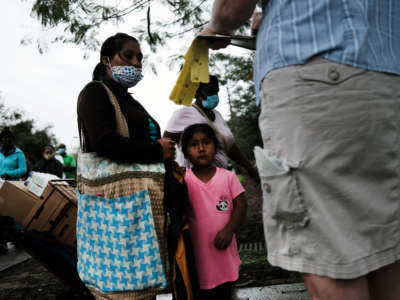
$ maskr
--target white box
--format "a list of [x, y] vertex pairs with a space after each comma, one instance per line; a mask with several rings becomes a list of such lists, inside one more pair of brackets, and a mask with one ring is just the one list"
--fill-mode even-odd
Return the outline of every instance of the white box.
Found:
[[39, 197], [41, 197], [44, 191], [48, 184], [48, 180], [60, 179], [60, 178], [52, 174], [36, 172], [33, 172], [31, 178], [29, 179], [28, 190], [34, 194]]

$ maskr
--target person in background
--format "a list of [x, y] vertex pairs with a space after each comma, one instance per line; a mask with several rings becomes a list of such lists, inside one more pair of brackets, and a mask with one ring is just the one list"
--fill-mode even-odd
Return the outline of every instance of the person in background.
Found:
[[0, 132], [0, 142], [1, 146], [0, 151], [0, 178], [8, 180], [21, 180], [26, 173], [27, 172], [27, 168], [25, 156], [22, 150], [18, 148], [14, 145], [14, 136], [11, 130], [7, 126]]
[[188, 189], [189, 200], [191, 207], [189, 214], [189, 228], [194, 250], [197, 271], [199, 279], [201, 300], [230, 300], [232, 283], [238, 279], [241, 261], [238, 252], [235, 233], [246, 216], [246, 201], [244, 195], [244, 190], [237, 176], [233, 172], [215, 166], [215, 157], [219, 144], [216, 134], [211, 126], [205, 123], [197, 123], [187, 127], [182, 135], [182, 150], [185, 156], [192, 164], [192, 168], [186, 170], [185, 179]]
[[63, 169], [64, 177], [67, 179], [75, 179], [76, 177], [76, 162], [74, 156], [67, 154], [65, 144], [59, 144], [57, 153], [62, 156], [63, 160]]
[[[257, 31], [257, 47], [254, 64], [254, 80], [258, 103], [261, 107], [259, 122], [264, 145], [264, 157], [260, 155], [260, 164], [264, 161], [265, 169], [259, 171], [269, 175], [263, 178], [264, 196], [264, 221], [269, 263], [286, 269], [301, 272], [307, 288], [313, 299], [400, 300], [400, 200], [399, 144], [400, 136], [400, 37], [398, 30], [400, 23], [400, 2], [372, 0], [358, 1], [310, 0], [264, 1], [262, 3], [262, 15], [258, 12], [253, 20], [253, 31]], [[201, 34], [231, 34], [251, 17], [258, 0], [214, 0], [211, 20]], [[278, 168], [266, 168], [272, 158]], [[210, 45], [215, 49], [221, 45]]]
[[[207, 123], [211, 125], [216, 132], [221, 147], [217, 149], [216, 157], [216, 166], [223, 168], [228, 169], [228, 157], [241, 166], [244, 167], [252, 178], [258, 181], [258, 174], [255, 168], [243, 155], [235, 143], [232, 132], [220, 113], [215, 109], [219, 103], [219, 82], [217, 76], [211, 75], [209, 83], [200, 83], [195, 96], [195, 100], [191, 107], [183, 107], [174, 112], [168, 123], [164, 133], [164, 137], [170, 138], [178, 143], [185, 128], [190, 125], [197, 123]], [[179, 145], [176, 159], [179, 165], [189, 168], [190, 163], [184, 156]]]
[[54, 146], [50, 145], [46, 145], [44, 148], [43, 152], [43, 156], [35, 165], [33, 169], [33, 171], [52, 174], [62, 178], [63, 172], [63, 165], [55, 158], [55, 154], [56, 154]]

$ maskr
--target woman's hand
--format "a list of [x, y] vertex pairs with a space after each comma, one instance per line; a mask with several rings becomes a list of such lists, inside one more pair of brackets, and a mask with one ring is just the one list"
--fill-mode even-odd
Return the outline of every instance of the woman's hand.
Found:
[[214, 246], [218, 249], [223, 250], [227, 248], [231, 242], [233, 237], [234, 232], [226, 228], [225, 228], [220, 231], [217, 234], [214, 240]]
[[165, 160], [169, 159], [173, 159], [175, 155], [175, 142], [172, 140], [168, 138], [163, 138], [156, 141], [159, 143], [160, 143], [163, 149], [163, 159]]
[[9, 179], [9, 175], [7, 173], [3, 173], [0, 177], [5, 180]]

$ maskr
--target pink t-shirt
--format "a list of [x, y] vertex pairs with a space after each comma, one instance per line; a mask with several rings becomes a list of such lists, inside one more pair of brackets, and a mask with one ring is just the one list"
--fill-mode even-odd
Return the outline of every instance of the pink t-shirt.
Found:
[[241, 261], [239, 257], [235, 235], [233, 236], [232, 241], [226, 249], [222, 250], [215, 248], [214, 244], [214, 240], [217, 233], [226, 226], [230, 219], [233, 206], [233, 199], [245, 191], [236, 175], [232, 172], [218, 167], [214, 176], [206, 183], [203, 182], [195, 176], [191, 169], [186, 170], [185, 180], [188, 187], [189, 198], [192, 208], [192, 213], [189, 218], [190, 230], [194, 251], [197, 270], [201, 289], [211, 289], [223, 283], [237, 280], [239, 275], [239, 268]]
[[[207, 119], [194, 107], [190, 106], [191, 107], [184, 107], [174, 112], [168, 123], [166, 127], [166, 131], [173, 133], [182, 133], [187, 126], [198, 123], [207, 123]], [[222, 116], [217, 110], [213, 110], [215, 117], [213, 124], [218, 130], [220, 134], [224, 138], [226, 145], [227, 149], [218, 149], [216, 155], [216, 159], [217, 165], [224, 168], [228, 168], [228, 159], [226, 151], [231, 148], [234, 142], [233, 134], [227, 124], [224, 120]], [[178, 146], [176, 160], [178, 164], [187, 168], [190, 168], [191, 166], [190, 162], [184, 158], [180, 145]]]

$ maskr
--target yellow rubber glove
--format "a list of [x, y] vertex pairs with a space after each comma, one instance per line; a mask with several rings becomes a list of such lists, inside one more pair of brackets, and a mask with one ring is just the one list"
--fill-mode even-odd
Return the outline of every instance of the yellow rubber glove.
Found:
[[190, 106], [200, 83], [200, 82], [207, 83], [209, 82], [209, 59], [208, 55], [209, 46], [209, 42], [204, 39], [195, 38], [185, 55], [185, 62], [169, 98], [177, 104], [182, 105]]

